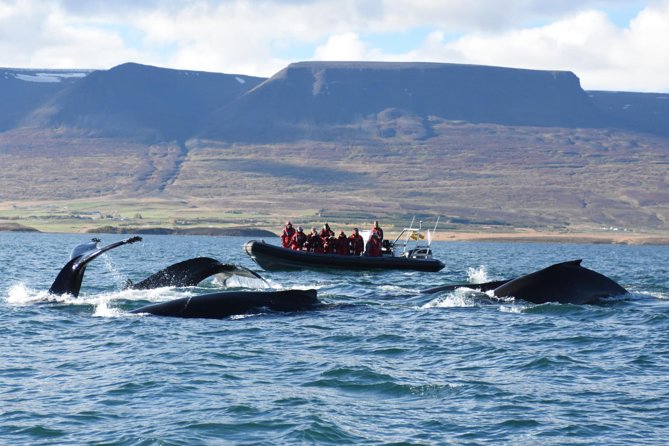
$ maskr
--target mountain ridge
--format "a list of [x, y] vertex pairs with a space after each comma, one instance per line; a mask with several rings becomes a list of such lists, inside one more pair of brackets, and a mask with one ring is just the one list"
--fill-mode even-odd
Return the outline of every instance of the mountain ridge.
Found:
[[419, 215], [444, 215], [443, 221], [466, 225], [548, 227], [603, 227], [669, 229], [669, 94], [585, 92], [574, 73], [429, 63], [306, 62], [292, 65], [268, 79], [229, 74], [192, 72], [128, 64], [74, 78], [61, 77], [59, 82], [41, 83], [39, 70], [0, 71], [0, 93], [21, 102], [0, 109], [0, 166], [0, 204], [41, 202], [69, 204], [73, 201], [130, 202], [131, 214], [145, 214], [145, 199], [161, 200], [173, 207], [173, 222], [198, 212], [250, 215], [307, 215], [311, 218], [361, 218], [361, 214], [391, 218]]
[[576, 75], [569, 71], [553, 71], [474, 65], [422, 62], [312, 62], [294, 62], [269, 78], [230, 74], [168, 69], [133, 63], [122, 64], [107, 70], [90, 71], [83, 78], [63, 78], [59, 84], [18, 81], [18, 72], [38, 74], [47, 70], [0, 69], [0, 92], [6, 99], [0, 107], [0, 132], [23, 126], [80, 129], [97, 136], [133, 138], [145, 142], [185, 141], [194, 138], [247, 142], [276, 141], [387, 138], [397, 136], [413, 139], [428, 138], [434, 134], [430, 121], [436, 119], [507, 125], [604, 128], [620, 128], [669, 136], [669, 102], [653, 98], [669, 98], [667, 94], [621, 92], [583, 91]]

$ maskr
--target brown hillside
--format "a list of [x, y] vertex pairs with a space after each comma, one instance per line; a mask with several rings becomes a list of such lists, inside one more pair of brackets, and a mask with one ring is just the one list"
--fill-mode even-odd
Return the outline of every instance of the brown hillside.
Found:
[[[479, 224], [496, 226], [593, 228], [608, 227], [655, 230], [669, 230], [669, 139], [638, 133], [598, 129], [571, 129], [532, 127], [512, 127], [490, 124], [466, 124], [434, 120], [435, 137], [415, 140], [400, 121], [387, 123], [397, 129], [395, 138], [380, 138], [358, 143], [335, 143], [304, 141], [292, 144], [253, 145], [191, 140], [185, 150], [169, 145], [146, 146], [114, 140], [53, 132], [14, 131], [0, 134], [0, 202], [63, 201], [87, 198], [93, 201], [153, 197], [171, 205], [176, 215], [189, 209], [205, 208], [212, 212], [231, 211], [280, 216], [314, 215], [315, 220], [361, 221], [372, 216], [402, 220], [414, 214], [442, 215], [453, 224]], [[142, 212], [142, 201], [136, 201], [136, 212]]]

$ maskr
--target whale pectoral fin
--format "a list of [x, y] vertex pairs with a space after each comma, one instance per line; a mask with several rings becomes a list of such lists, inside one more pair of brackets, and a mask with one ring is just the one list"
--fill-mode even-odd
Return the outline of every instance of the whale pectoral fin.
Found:
[[143, 240], [138, 235], [106, 246], [84, 255], [75, 258], [69, 261], [62, 269], [49, 289], [49, 293], [56, 295], [71, 294], [75, 297], [78, 296], [86, 267], [91, 261], [108, 251], [117, 247], [127, 244], [131, 244]]
[[468, 283], [449, 285], [440, 286], [419, 291], [422, 294], [433, 294], [439, 292], [444, 292], [453, 291], [459, 288], [467, 288], [480, 291], [485, 292], [493, 290], [506, 283], [511, 280], [500, 280], [477, 284], [472, 283]]

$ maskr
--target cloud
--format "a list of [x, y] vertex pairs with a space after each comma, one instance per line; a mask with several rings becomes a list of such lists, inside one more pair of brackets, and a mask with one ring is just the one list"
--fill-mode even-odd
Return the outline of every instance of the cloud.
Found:
[[66, 15], [58, 5], [31, 1], [19, 1], [14, 4], [0, 3], [0, 52], [2, 65], [21, 67], [62, 68], [98, 68], [107, 67], [141, 56], [138, 52], [128, 49], [117, 33], [98, 26], [77, 21]]
[[369, 50], [368, 45], [361, 41], [357, 33], [347, 33], [330, 36], [325, 44], [316, 48], [314, 55], [314, 59], [320, 60], [337, 61], [351, 61], [369, 59]]
[[445, 41], [440, 33], [432, 33], [421, 47], [413, 52], [409, 58], [423, 58], [431, 60], [555, 70], [573, 70], [580, 78], [585, 89], [600, 89], [646, 91], [669, 91], [669, 78], [665, 75], [669, 70], [669, 56], [665, 42], [669, 41], [669, 2], [644, 9], [624, 28], [615, 26], [604, 13], [596, 11], [586, 11], [541, 27], [512, 30], [497, 34], [483, 33], [473, 33], [452, 41]]
[[[270, 76], [291, 62], [302, 60], [379, 60], [456, 62], [575, 71], [586, 88], [669, 91], [669, 86], [662, 76], [669, 68], [669, 61], [661, 45], [669, 40], [669, 0], [567, 0], [547, 2], [543, 0], [238, 0], [201, 0], [185, 2], [175, 0], [61, 1], [36, 0], [0, 0], [0, 65], [28, 67], [63, 67], [106, 68], [129, 61], [176, 68]], [[407, 34], [414, 39], [407, 45]]]

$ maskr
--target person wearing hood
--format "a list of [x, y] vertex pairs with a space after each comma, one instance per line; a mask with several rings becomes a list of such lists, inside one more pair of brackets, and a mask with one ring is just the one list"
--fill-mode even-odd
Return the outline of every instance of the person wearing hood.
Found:
[[307, 240], [304, 247], [308, 248], [308, 251], [316, 253], [324, 253], [323, 246], [323, 241], [320, 236], [316, 228], [317, 227], [312, 227], [311, 233], [307, 236]]
[[284, 248], [288, 248], [290, 245], [293, 237], [296, 231], [293, 227], [291, 221], [287, 221], [282, 233], [281, 237], [282, 245]]
[[349, 255], [350, 251], [349, 241], [344, 231], [342, 230], [339, 235], [337, 239], [335, 239], [335, 253], [339, 255]]
[[364, 241], [362, 237], [359, 233], [358, 228], [354, 228], [353, 232], [348, 238], [350, 246], [350, 254], [353, 255], [360, 256], [364, 251]]
[[305, 244], [307, 241], [307, 236], [304, 232], [302, 227], [300, 225], [290, 241], [290, 248], [294, 250], [298, 250], [299, 251], [304, 250]]

